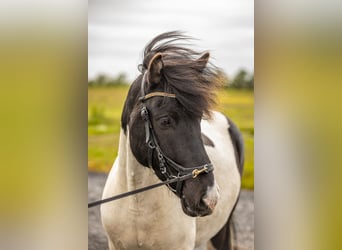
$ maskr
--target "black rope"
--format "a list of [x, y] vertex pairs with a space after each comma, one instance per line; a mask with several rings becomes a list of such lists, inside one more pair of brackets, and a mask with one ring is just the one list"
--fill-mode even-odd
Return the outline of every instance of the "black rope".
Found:
[[181, 177], [168, 180], [155, 184], [138, 189], [134, 190], [124, 193], [114, 196], [101, 200], [96, 201], [89, 203], [88, 204], [88, 208], [89, 208], [100, 205], [101, 204], [116, 200], [132, 195], [146, 191], [159, 187], [163, 185], [170, 184], [179, 181], [183, 181], [190, 178], [195, 178], [196, 176], [195, 177], [192, 173]]

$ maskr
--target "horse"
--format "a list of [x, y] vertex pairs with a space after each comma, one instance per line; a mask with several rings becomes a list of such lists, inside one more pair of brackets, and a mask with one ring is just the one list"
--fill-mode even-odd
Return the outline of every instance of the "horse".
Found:
[[176, 180], [175, 182], [155, 189], [101, 205], [102, 224], [105, 230], [110, 250], [119, 249], [170, 249], [174, 250], [233, 249], [232, 237], [233, 229], [231, 215], [239, 197], [244, 157], [243, 139], [237, 126], [227, 117], [213, 109], [216, 99], [216, 93], [219, 86], [218, 68], [209, 62], [210, 52], [199, 52], [188, 46], [190, 37], [178, 31], [173, 31], [158, 35], [144, 49], [143, 62], [140, 66], [141, 73], [130, 86], [122, 113], [118, 155], [108, 176], [103, 193], [103, 198], [105, 198], [167, 180]]

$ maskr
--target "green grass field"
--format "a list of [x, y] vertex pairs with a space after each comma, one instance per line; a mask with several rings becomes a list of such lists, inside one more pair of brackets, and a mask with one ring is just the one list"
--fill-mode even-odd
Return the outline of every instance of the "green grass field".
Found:
[[[88, 88], [88, 170], [95, 171], [108, 172], [111, 168], [117, 154], [120, 125], [120, 119], [123, 106], [128, 90], [127, 86], [119, 86], [117, 87], [106, 87]], [[252, 91], [227, 89], [219, 91], [219, 99], [217, 109], [227, 115], [235, 122], [242, 132], [245, 144], [245, 158], [244, 173], [242, 181], [242, 188], [254, 189], [254, 96]]]

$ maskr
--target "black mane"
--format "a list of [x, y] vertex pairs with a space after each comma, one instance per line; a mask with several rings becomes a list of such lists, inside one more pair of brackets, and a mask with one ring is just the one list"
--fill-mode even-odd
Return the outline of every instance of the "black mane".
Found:
[[163, 62], [162, 77], [162, 81], [168, 91], [177, 95], [177, 99], [184, 108], [190, 113], [198, 117], [205, 116], [210, 117], [210, 111], [216, 103], [216, 91], [220, 84], [217, 67], [210, 63], [206, 63], [208, 59], [199, 59], [203, 52], [197, 52], [190, 48], [189, 41], [193, 40], [192, 38], [184, 35], [180, 32], [176, 31], [172, 31], [160, 35], [156, 37], [145, 47], [143, 55], [143, 62], [140, 66], [141, 74], [133, 83], [129, 92], [125, 103], [121, 121], [121, 125], [125, 133], [130, 115], [138, 101], [140, 90], [140, 85], [143, 73], [146, 71], [150, 61], [156, 53], [161, 53]]
[[206, 115], [210, 116], [210, 110], [216, 103], [216, 92], [217, 88], [220, 84], [218, 79], [218, 72], [217, 67], [209, 63], [205, 65], [206, 61], [199, 59], [203, 52], [194, 51], [193, 49], [189, 48], [189, 41], [194, 39], [184, 35], [180, 32], [176, 31], [164, 33], [155, 38], [148, 44], [144, 50], [144, 55], [142, 67], [144, 72], [152, 57], [157, 53], [162, 53], [163, 63], [162, 78], [167, 86], [167, 88], [177, 95], [177, 99], [184, 107], [189, 112], [198, 116]]

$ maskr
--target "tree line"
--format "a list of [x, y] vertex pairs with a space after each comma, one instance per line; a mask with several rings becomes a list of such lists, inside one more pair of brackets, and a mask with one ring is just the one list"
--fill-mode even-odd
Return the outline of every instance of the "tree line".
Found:
[[249, 72], [243, 69], [241, 69], [231, 78], [228, 76], [222, 71], [219, 72], [219, 77], [224, 87], [228, 88], [241, 89], [254, 89], [254, 71], [253, 73], [249, 73]]
[[111, 77], [107, 75], [103, 74], [100, 74], [96, 77], [94, 79], [88, 80], [88, 85], [89, 87], [93, 87], [108, 86], [108, 87], [113, 86], [127, 85], [129, 84], [129, 80], [128, 82], [127, 78], [126, 74], [122, 73], [120, 73], [115, 77]]
[[[244, 69], [241, 69], [231, 78], [226, 74], [222, 71], [219, 72], [219, 79], [222, 83], [225, 88], [244, 89], [254, 89], [254, 72], [251, 73]], [[115, 86], [126, 85], [130, 84], [125, 73], [120, 73], [115, 77], [111, 77], [104, 74], [100, 74], [95, 78], [88, 81], [88, 87], [106, 86], [110, 87], [111, 86]]]

